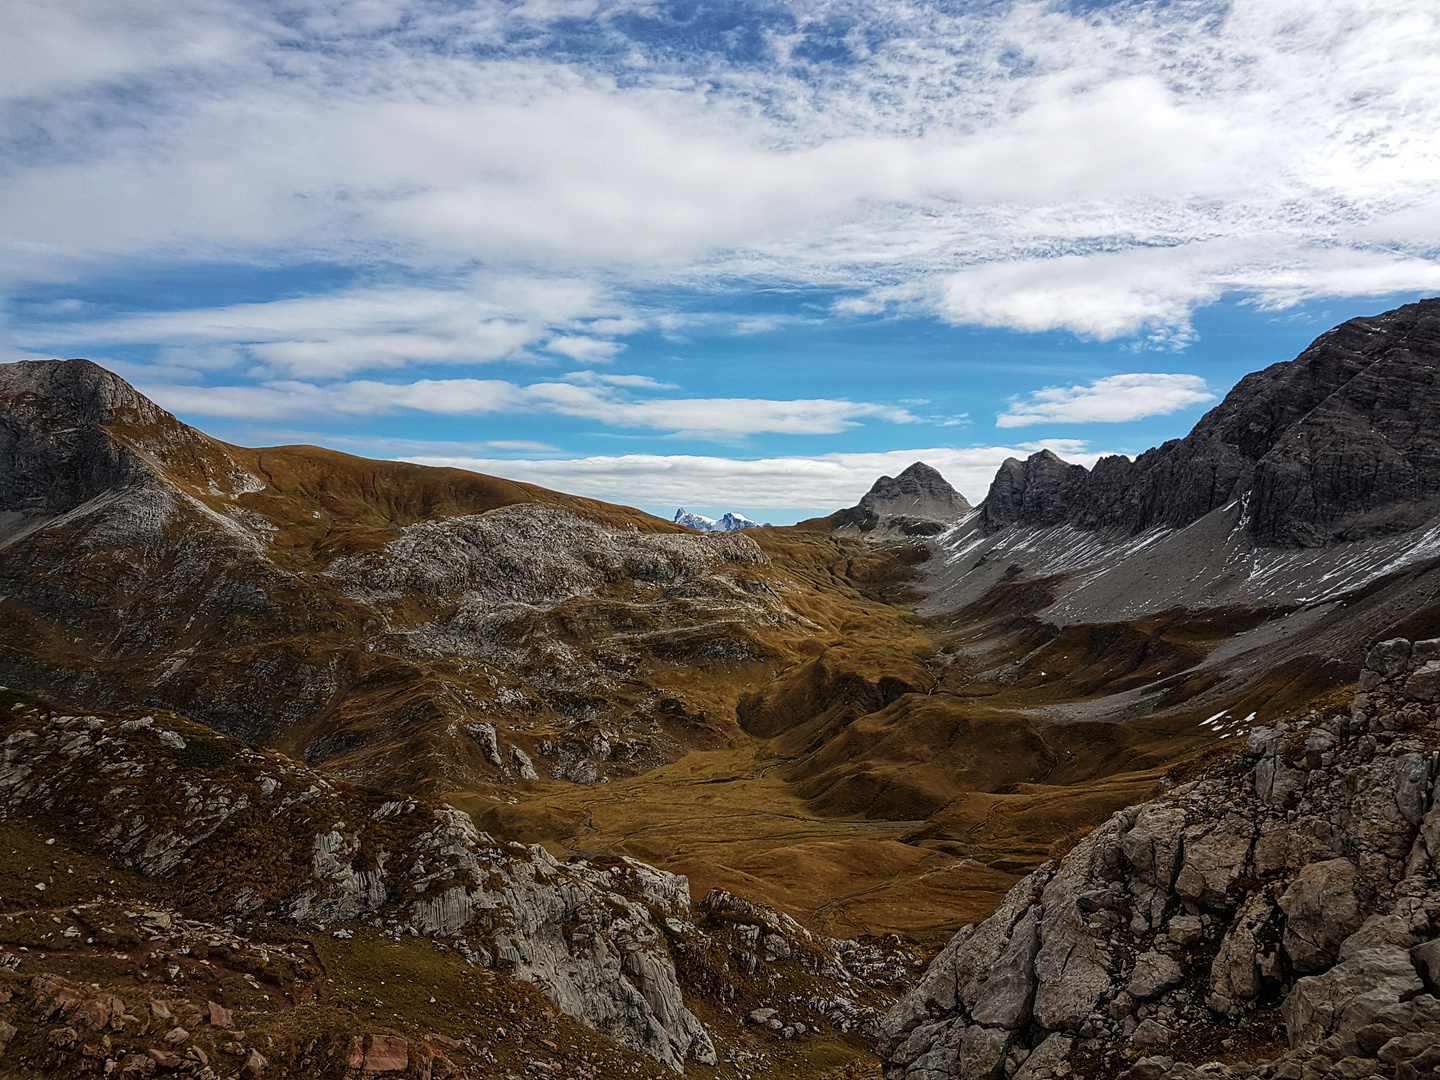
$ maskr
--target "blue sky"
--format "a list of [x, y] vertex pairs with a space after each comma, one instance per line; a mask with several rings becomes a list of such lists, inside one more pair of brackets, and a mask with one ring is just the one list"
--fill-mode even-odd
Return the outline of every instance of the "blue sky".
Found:
[[1086, 464], [1103, 452], [1135, 453], [1183, 432], [1246, 371], [1291, 357], [1334, 322], [1440, 292], [1440, 14], [1413, 0], [1170, 0], [1164, 3], [901, 2], [679, 3], [620, 0], [290, 0], [286, 4], [216, 0], [11, 0], [0, 12], [0, 360], [85, 355], [114, 368], [186, 420], [237, 443], [315, 442], [362, 454], [467, 466], [663, 512], [737, 510], [779, 523], [854, 502], [874, 478], [924, 456], [977, 499], [1002, 458], [1047, 446]]

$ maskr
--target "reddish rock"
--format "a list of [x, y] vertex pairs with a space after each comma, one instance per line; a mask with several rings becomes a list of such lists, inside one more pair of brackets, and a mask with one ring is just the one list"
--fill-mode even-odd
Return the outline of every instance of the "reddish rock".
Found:
[[208, 1001], [209, 1021], [212, 1026], [221, 1029], [233, 1029], [233, 1017], [232, 1010], [225, 1008], [214, 1001]]
[[187, 1049], [186, 1056], [203, 1067], [209, 1065], [209, 1061], [208, 1056], [203, 1049], [198, 1046], [193, 1045]]
[[240, 1072], [241, 1080], [260, 1080], [264, 1072], [267, 1062], [265, 1058], [257, 1050], [251, 1049]]
[[160, 1049], [152, 1048], [146, 1052], [159, 1068], [174, 1069], [180, 1065], [181, 1059], [173, 1053]]
[[460, 1048], [461, 1044], [458, 1040], [442, 1034], [432, 1032], [425, 1036], [426, 1041], [440, 1045], [452, 1050]]
[[404, 1072], [409, 1065], [408, 1043], [404, 1038], [375, 1035], [370, 1037], [370, 1043], [365, 1055], [363, 1069], [366, 1074], [377, 1074], [389, 1072]]
[[363, 1067], [364, 1061], [364, 1039], [358, 1035], [351, 1038], [346, 1055], [346, 1065], [348, 1070], [357, 1071]]
[[164, 1041], [172, 1045], [178, 1045], [186, 1041], [190, 1035], [184, 1028], [176, 1026], [169, 1031], [163, 1036]]
[[78, 1004], [70, 1017], [72, 1024], [81, 1029], [89, 1031], [98, 1031], [110, 1024], [110, 1012], [106, 1003], [98, 999], [89, 999]]
[[154, 1075], [157, 1065], [148, 1055], [132, 1054], [120, 1061], [118, 1080], [145, 1080]]
[[159, 1020], [169, 1020], [173, 1019], [173, 1014], [166, 1003], [159, 1001], [152, 1001], [150, 1008], [152, 1015]]
[[65, 1049], [74, 1046], [80, 1037], [73, 1027], [66, 1026], [51, 1030], [47, 1036], [47, 1042], [54, 1047]]
[[4, 1052], [10, 1041], [12, 1041], [17, 1033], [17, 1029], [4, 1021], [0, 1021], [0, 1056], [3, 1056]]

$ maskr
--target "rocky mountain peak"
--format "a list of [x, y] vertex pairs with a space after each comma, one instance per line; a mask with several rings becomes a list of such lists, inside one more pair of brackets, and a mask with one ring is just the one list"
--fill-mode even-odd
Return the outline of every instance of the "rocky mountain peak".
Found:
[[145, 464], [106, 428], [119, 425], [134, 434], [161, 431], [170, 436], [190, 431], [116, 375], [86, 359], [29, 361], [0, 365], [0, 513], [65, 513], [103, 491], [134, 484], [148, 474]]
[[0, 365], [0, 395], [10, 404], [28, 398], [34, 408], [74, 421], [109, 424], [121, 419], [133, 422], [155, 423], [171, 417], [119, 376], [87, 359], [24, 361]]
[[1131, 459], [1106, 457], [1091, 470], [1066, 464], [1048, 451], [1002, 466], [982, 507], [988, 529], [1018, 524], [1046, 527], [1060, 524], [1133, 534], [1158, 526], [1182, 527], [1238, 499], [1246, 499], [1249, 534], [1261, 544], [1304, 547], [1411, 528], [1428, 514], [1423, 505], [1440, 498], [1440, 441], [1430, 421], [1440, 410], [1440, 299], [1430, 299], [1372, 317], [1353, 319], [1323, 334], [1295, 359], [1246, 376], [1185, 436]]
[[880, 515], [914, 517], [950, 521], [972, 509], [967, 500], [947, 482], [940, 472], [924, 462], [915, 462], [895, 477], [881, 476], [861, 500], [860, 505]]
[[965, 497], [948, 483], [940, 472], [924, 462], [914, 462], [897, 476], [880, 476], [856, 506], [840, 512], [837, 516], [836, 529], [849, 528], [872, 535], [878, 528], [885, 535], [898, 532], [907, 535], [931, 535], [973, 509]]

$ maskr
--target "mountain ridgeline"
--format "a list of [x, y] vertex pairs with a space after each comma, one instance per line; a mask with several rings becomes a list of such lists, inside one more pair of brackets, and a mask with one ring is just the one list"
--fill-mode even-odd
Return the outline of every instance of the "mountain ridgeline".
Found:
[[985, 526], [993, 531], [1014, 524], [1108, 530], [1136, 534], [1158, 526], [1182, 527], [1229, 503], [1244, 500], [1250, 534], [1262, 545], [1315, 547], [1334, 541], [1407, 530], [1428, 517], [1440, 492], [1440, 374], [1440, 300], [1427, 300], [1372, 317], [1352, 319], [1322, 335], [1297, 358], [1248, 375], [1184, 438], [1170, 441], [1131, 460], [1118, 456], [1102, 458], [1092, 470], [1065, 463], [1050, 451], [1003, 463], [981, 507]]

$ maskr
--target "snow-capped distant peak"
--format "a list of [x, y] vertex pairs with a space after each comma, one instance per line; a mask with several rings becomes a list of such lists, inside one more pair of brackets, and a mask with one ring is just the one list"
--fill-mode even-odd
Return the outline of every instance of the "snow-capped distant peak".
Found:
[[691, 513], [681, 508], [676, 511], [672, 522], [697, 531], [717, 531], [717, 520], [700, 515]]
[[735, 513], [729, 511], [718, 520], [688, 512], [682, 508], [677, 510], [672, 520], [675, 523], [697, 531], [710, 532], [726, 532], [758, 527], [767, 527], [769, 523], [762, 524]]

